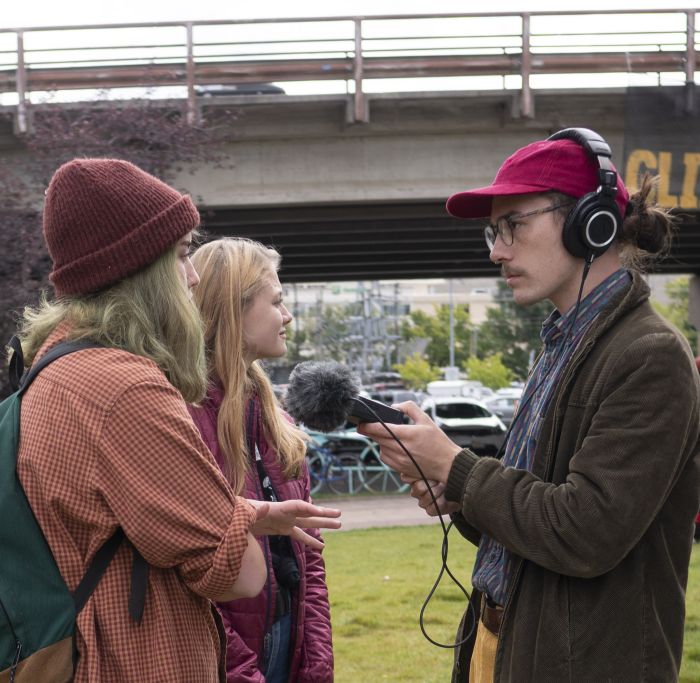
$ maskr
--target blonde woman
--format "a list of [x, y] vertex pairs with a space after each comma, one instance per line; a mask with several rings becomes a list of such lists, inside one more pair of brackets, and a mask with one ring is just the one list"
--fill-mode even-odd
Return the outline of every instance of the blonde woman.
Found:
[[[235, 492], [249, 500], [280, 501], [309, 500], [309, 478], [305, 463], [306, 444], [303, 435], [284, 415], [277, 404], [270, 382], [258, 361], [286, 354], [285, 329], [293, 319], [283, 302], [277, 270], [281, 259], [277, 252], [247, 239], [223, 238], [201, 246], [192, 259], [201, 280], [193, 293], [203, 319], [210, 385], [205, 402], [189, 410], [197, 426]], [[272, 536], [259, 539], [268, 565], [268, 581], [257, 598], [218, 603], [228, 636], [227, 673], [229, 683], [257, 683], [328, 683], [334, 680], [330, 617], [323, 560], [319, 549], [300, 543], [294, 533], [290, 537]], [[309, 532], [320, 539], [317, 529]]]

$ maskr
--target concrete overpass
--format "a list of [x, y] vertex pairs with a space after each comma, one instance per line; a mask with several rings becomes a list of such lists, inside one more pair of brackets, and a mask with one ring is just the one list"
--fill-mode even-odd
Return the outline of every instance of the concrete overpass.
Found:
[[220, 98], [203, 109], [204, 119], [216, 117], [216, 109], [236, 112], [231, 140], [221, 150], [230, 161], [224, 168], [188, 167], [175, 176], [175, 183], [193, 193], [203, 211], [205, 229], [214, 234], [245, 235], [276, 246], [284, 256], [284, 281], [317, 281], [394, 278], [480, 276], [496, 274], [489, 261], [479, 226], [450, 218], [443, 208], [446, 197], [457, 190], [489, 184], [502, 160], [517, 148], [566, 126], [586, 126], [598, 130], [612, 146], [615, 162], [629, 186], [635, 186], [637, 173], [646, 169], [662, 175], [658, 199], [661, 204], [682, 207], [682, 221], [672, 254], [659, 266], [662, 272], [700, 272], [700, 221], [697, 174], [700, 144], [693, 136], [697, 118], [668, 110], [666, 125], [639, 130], [631, 118], [630, 107], [650, 111], [675, 98], [683, 99], [682, 89], [647, 88], [633, 94], [626, 90], [554, 91], [537, 93], [533, 118], [515, 116], [517, 94], [503, 92], [390, 94], [369, 96], [369, 123], [347, 123], [348, 98], [340, 96], [293, 97], [279, 96]]
[[[700, 212], [698, 208], [700, 153], [699, 117], [685, 113], [687, 92], [682, 88], [642, 88], [632, 90], [582, 90], [536, 91], [532, 118], [519, 115], [519, 91], [393, 93], [366, 96], [369, 122], [357, 124], [349, 114], [354, 104], [352, 96], [295, 96], [279, 95], [216, 97], [200, 101], [200, 116], [209, 124], [227, 126], [226, 142], [216, 151], [223, 163], [188, 165], [170, 174], [176, 186], [191, 193], [202, 211], [204, 228], [212, 235], [245, 235], [276, 246], [284, 256], [282, 280], [290, 282], [431, 277], [469, 277], [496, 275], [496, 269], [488, 260], [480, 226], [450, 218], [443, 207], [446, 197], [457, 190], [489, 183], [503, 159], [517, 148], [569, 125], [596, 128], [612, 146], [614, 161], [630, 186], [635, 185], [637, 173], [646, 168], [661, 175], [659, 203], [681, 207], [682, 220], [673, 253], [659, 266], [662, 272], [700, 273]], [[0, 147], [19, 160], [31, 154], [20, 137], [13, 135], [11, 119], [6, 117], [6, 128], [0, 131]], [[163, 101], [164, 113], [173, 105]]]
[[[660, 267], [667, 272], [700, 272], [700, 221], [698, 215], [698, 174], [700, 167], [700, 104], [697, 97], [697, 10], [661, 8], [657, 11], [574, 11], [314, 18], [0, 29], [0, 102], [15, 96], [17, 104], [0, 107], [0, 151], [9, 165], [32, 154], [24, 136], [31, 132], [35, 94], [133, 86], [180, 90], [180, 101], [155, 100], [165, 116], [182, 115], [190, 125], [203, 124], [225, 131], [217, 162], [172, 169], [175, 184], [195, 196], [210, 233], [247, 235], [276, 245], [284, 255], [283, 280], [293, 281], [493, 275], [479, 227], [451, 219], [444, 210], [445, 197], [457, 190], [489, 183], [502, 160], [516, 148], [568, 125], [598, 129], [612, 146], [615, 162], [630, 186], [644, 169], [660, 174], [659, 203], [681, 208], [683, 220], [674, 252]], [[268, 95], [200, 98], [201, 88], [277, 82], [289, 88], [301, 82], [334, 81], [349, 94], [326, 96]], [[458, 78], [465, 91], [370, 94], [373, 81], [406, 78]], [[648, 87], [613, 90], [601, 87], [611, 74]], [[573, 89], [578, 76], [595, 77], [595, 90]], [[572, 89], [544, 90], [549, 78], [570, 84]], [[479, 91], [486, 77], [498, 90]], [[653, 87], [648, 84], [674, 83], [676, 87]]]

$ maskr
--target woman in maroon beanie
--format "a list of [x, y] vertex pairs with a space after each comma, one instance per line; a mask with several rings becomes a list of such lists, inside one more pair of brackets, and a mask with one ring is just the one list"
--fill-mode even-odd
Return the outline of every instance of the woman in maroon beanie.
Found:
[[[234, 490], [249, 499], [290, 501], [310, 499], [309, 477], [305, 462], [305, 437], [280, 410], [260, 359], [281, 357], [286, 353], [285, 330], [293, 318], [284, 305], [277, 270], [281, 259], [277, 252], [247, 239], [223, 238], [204, 245], [192, 257], [201, 279], [194, 296], [202, 314], [211, 383], [202, 407], [191, 408], [192, 417]], [[228, 635], [228, 683], [332, 683], [333, 663], [330, 615], [323, 560], [319, 548], [300, 544], [295, 537], [272, 536], [260, 540], [268, 565], [268, 582], [257, 597], [218, 604]]]

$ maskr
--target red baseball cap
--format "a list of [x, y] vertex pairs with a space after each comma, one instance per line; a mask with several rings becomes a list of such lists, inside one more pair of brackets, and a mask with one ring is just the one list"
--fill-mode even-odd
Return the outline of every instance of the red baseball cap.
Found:
[[[490, 186], [457, 193], [448, 198], [446, 208], [451, 215], [469, 219], [490, 217], [493, 196], [501, 196], [549, 192], [554, 191], [578, 198], [596, 190], [599, 185], [598, 164], [580, 144], [568, 139], [536, 141], [518, 150], [503, 163]], [[616, 201], [621, 216], [625, 216], [625, 210], [629, 200], [629, 194], [618, 172]]]

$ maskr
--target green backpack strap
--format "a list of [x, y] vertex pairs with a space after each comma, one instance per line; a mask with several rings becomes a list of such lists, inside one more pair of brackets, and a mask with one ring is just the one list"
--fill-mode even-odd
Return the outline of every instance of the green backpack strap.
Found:
[[77, 351], [93, 348], [103, 348], [102, 345], [92, 340], [85, 340], [69, 342], [62, 342], [54, 346], [45, 354], [30, 368], [23, 372], [24, 368], [23, 352], [18, 337], [13, 336], [8, 345], [13, 351], [10, 361], [10, 381], [15, 391], [19, 391], [20, 395], [24, 393], [39, 373], [51, 363], [61, 357]]
[[[10, 363], [10, 381], [19, 394], [23, 394], [40, 372], [51, 363], [61, 357], [77, 351], [93, 348], [103, 348], [102, 344], [89, 339], [70, 342], [62, 342], [53, 347], [45, 354], [27, 371], [23, 372], [24, 366], [22, 347], [18, 336], [13, 336], [8, 345], [13, 351]], [[120, 527], [98, 550], [78, 586], [72, 594], [76, 609], [76, 614], [80, 612], [93, 592], [125, 537], [124, 531]], [[144, 609], [148, 582], [149, 565], [136, 548], [132, 546], [133, 557], [129, 603], [129, 614], [136, 623], [140, 623]]]
[[9, 342], [8, 346], [12, 351], [9, 364], [9, 379], [12, 391], [18, 391], [24, 369], [23, 353], [20, 340], [15, 334]]

